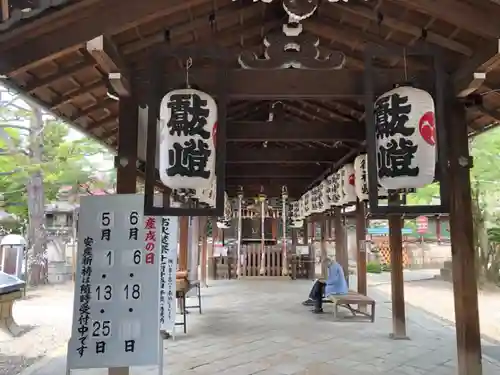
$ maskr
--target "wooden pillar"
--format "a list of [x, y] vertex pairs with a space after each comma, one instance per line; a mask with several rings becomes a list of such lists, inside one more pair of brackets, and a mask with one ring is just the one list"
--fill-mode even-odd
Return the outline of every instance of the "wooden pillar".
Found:
[[296, 254], [297, 236], [297, 232], [299, 230], [295, 228], [291, 228], [291, 241], [292, 245], [291, 252], [292, 254]]
[[455, 320], [457, 341], [458, 369], [459, 375], [482, 375], [481, 343], [478, 306], [477, 281], [475, 275], [475, 266], [476, 260], [473, 236], [473, 228], [470, 177], [469, 168], [470, 170], [466, 115], [463, 104], [455, 102], [447, 105], [447, 131], [449, 139], [450, 165], [449, 171], [450, 215], [450, 229], [452, 260], [452, 270], [455, 310]]
[[302, 244], [304, 245], [308, 245], [309, 241], [309, 224], [307, 220], [308, 219], [304, 219], [303, 224], [303, 240]]
[[212, 216], [211, 220], [212, 234], [212, 245], [208, 247], [208, 278], [213, 280], [216, 279], [216, 267], [214, 255], [214, 251], [215, 245], [218, 240], [219, 236], [219, 231], [217, 225], [217, 218]]
[[438, 244], [441, 244], [441, 216], [439, 215], [437, 216], [436, 217], [436, 222], [435, 220], [436, 229], [435, 231], [436, 235], [436, 239]]
[[316, 278], [316, 263], [315, 240], [315, 222], [313, 221], [309, 221], [307, 229], [308, 229], [308, 245], [310, 264], [309, 272], [310, 278]]
[[367, 295], [367, 268], [366, 237], [366, 207], [365, 203], [358, 200], [356, 204], [356, 232], [357, 254], [357, 287], [358, 293], [363, 295]]
[[[403, 226], [403, 220], [401, 215], [389, 215], [389, 242], [390, 248], [391, 270], [392, 312], [393, 331], [390, 336], [394, 339], [407, 339], [406, 328], [405, 306], [404, 293], [403, 262], [402, 230]], [[397, 204], [399, 197], [396, 193], [389, 196], [389, 204]]]
[[280, 219], [273, 218], [271, 219], [272, 227], [272, 238], [275, 240], [279, 239], [278, 238], [278, 220]]
[[347, 283], [349, 279], [349, 270], [348, 257], [346, 245], [344, 228], [342, 220], [341, 209], [340, 207], [334, 207], [334, 218], [335, 244], [335, 249], [336, 261], [342, 266]]
[[324, 215], [321, 219], [320, 223], [321, 227], [321, 234], [320, 253], [321, 271], [321, 275], [320, 277], [325, 280], [328, 276], [327, 252], [327, 225], [329, 221]]
[[180, 271], [188, 271], [188, 261], [189, 227], [189, 216], [179, 216], [179, 251], [178, 262]]
[[200, 282], [202, 286], [207, 287], [207, 244], [208, 237], [207, 234], [207, 223], [208, 217], [200, 218], [200, 228], [201, 244], [200, 269], [201, 267], [200, 274]]
[[[138, 148], [138, 103], [134, 94], [128, 97], [120, 97], [119, 106], [118, 141], [118, 150], [115, 165], [117, 169], [117, 177], [116, 190], [117, 194], [135, 194], [137, 185], [137, 169], [136, 165]], [[108, 369], [108, 375], [129, 375], [129, 367], [115, 367]]]

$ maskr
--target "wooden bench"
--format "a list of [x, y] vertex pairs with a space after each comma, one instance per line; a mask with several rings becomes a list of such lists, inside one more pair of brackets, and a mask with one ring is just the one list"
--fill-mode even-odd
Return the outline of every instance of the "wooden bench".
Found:
[[[346, 308], [350, 311], [353, 316], [357, 317], [362, 316], [370, 319], [371, 322], [374, 322], [375, 318], [375, 300], [369, 297], [350, 290], [348, 294], [338, 295], [331, 295], [325, 298], [325, 303], [331, 303], [334, 305], [334, 309], [333, 313], [335, 319], [339, 319], [338, 316], [338, 307], [341, 306]], [[363, 311], [361, 309], [362, 306], [369, 306], [371, 307], [369, 312]], [[356, 305], [358, 307], [353, 309], [352, 305]]]

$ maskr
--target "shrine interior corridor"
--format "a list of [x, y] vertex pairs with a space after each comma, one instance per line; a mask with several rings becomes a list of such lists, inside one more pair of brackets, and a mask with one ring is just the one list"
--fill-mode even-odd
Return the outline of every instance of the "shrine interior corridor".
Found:
[[[179, 328], [175, 341], [165, 340], [164, 375], [185, 375], [189, 374], [210, 375], [222, 374], [241, 375], [366, 375], [388, 374], [399, 375], [415, 375], [419, 374], [456, 375], [456, 345], [454, 328], [449, 324], [414, 307], [407, 306], [408, 331], [410, 341], [394, 341], [387, 337], [392, 328], [390, 301], [387, 296], [370, 289], [368, 294], [377, 300], [376, 322], [345, 321], [335, 322], [330, 312], [332, 307], [325, 306], [325, 315], [315, 315], [300, 303], [307, 295], [312, 282], [307, 280], [271, 279], [246, 279], [242, 280], [211, 281], [209, 288], [203, 289], [203, 314], [199, 315], [196, 309], [190, 311], [188, 318], [188, 332], [185, 336]], [[65, 375], [65, 352], [61, 350], [50, 358], [24, 371], [21, 375]], [[485, 356], [483, 362], [483, 373], [489, 375], [500, 374], [500, 362]], [[158, 368], [131, 368], [131, 374], [158, 374]], [[107, 370], [72, 370], [71, 374], [99, 375], [107, 374]]]

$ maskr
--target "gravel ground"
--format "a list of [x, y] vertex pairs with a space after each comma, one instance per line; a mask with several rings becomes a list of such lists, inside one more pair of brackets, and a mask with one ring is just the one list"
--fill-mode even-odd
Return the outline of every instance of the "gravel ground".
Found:
[[47, 354], [65, 345], [69, 337], [71, 328], [73, 284], [69, 283], [63, 285], [45, 286], [32, 291], [28, 290], [28, 295], [26, 299], [16, 302], [14, 306], [14, 318], [19, 325], [26, 327], [26, 333], [19, 337], [13, 338], [0, 332], [0, 375], [15, 375], [42, 358]]

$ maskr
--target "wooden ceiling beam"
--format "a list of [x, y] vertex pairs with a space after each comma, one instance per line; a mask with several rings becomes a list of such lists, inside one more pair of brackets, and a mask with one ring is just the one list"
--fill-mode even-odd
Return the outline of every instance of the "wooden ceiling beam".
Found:
[[[346, 98], [356, 99], [364, 97], [364, 76], [357, 71], [351, 70], [338, 70], [328, 71], [293, 69], [275, 70], [258, 70], [237, 69], [228, 71], [227, 78], [228, 97], [232, 99], [267, 100], [292, 99], [296, 98], [305, 99], [333, 99]], [[400, 81], [405, 73], [399, 69], [376, 69], [374, 79], [375, 91], [383, 92], [390, 89], [392, 85]], [[191, 83], [199, 86], [208, 92], [216, 92], [217, 82], [212, 78], [217, 76], [215, 69], [191, 69], [190, 74]], [[433, 78], [429, 71], [408, 71], [408, 79], [419, 83], [423, 87], [432, 87]], [[169, 72], [168, 75], [180, 82], [184, 79], [185, 72]], [[146, 90], [149, 84], [139, 78], [138, 85]]]
[[206, 3], [207, 0], [170, 0], [167, 7], [163, 0], [148, 0], [134, 1], [112, 0], [89, 0], [82, 1], [83, 5], [78, 2], [55, 11], [51, 18], [52, 22], [48, 24], [43, 16], [30, 22], [31, 29], [37, 29], [36, 25], [40, 25], [35, 38], [28, 33], [11, 33], [7, 31], [1, 35], [0, 44], [0, 53], [2, 57], [0, 64], [0, 74], [11, 75], [28, 70], [34, 66], [70, 51], [75, 51], [88, 41], [100, 35], [112, 35], [121, 29], [136, 26], [146, 20], [152, 20], [186, 10], [190, 7]]
[[342, 121], [346, 121], [351, 122], [357, 121], [357, 118], [327, 107], [323, 105], [318, 101], [314, 101], [300, 100], [299, 103], [304, 108], [310, 108], [318, 113], [323, 113], [330, 119], [338, 119]]
[[[343, 23], [343, 25], [329, 18], [325, 19], [319, 18], [316, 19], [308, 20], [304, 23], [306, 29], [315, 34], [326, 38], [330, 37], [339, 43], [346, 45], [353, 48], [353, 45], [360, 45], [363, 52], [367, 43], [374, 44], [383, 48], [392, 49], [400, 49], [402, 53], [401, 57], [393, 56], [386, 58], [392, 66], [396, 66], [402, 59], [405, 46], [390, 42], [368, 32], [364, 32], [361, 30]], [[428, 68], [413, 57], [409, 57], [408, 60], [410, 66], [416, 68]]]
[[441, 0], [437, 1], [433, 0], [398, 0], [397, 3], [406, 7], [445, 21], [452, 25], [468, 31], [474, 34], [487, 38], [498, 38], [500, 35], [500, 26], [497, 15], [482, 11], [479, 7], [475, 7], [467, 4], [461, 1], [451, 0]]
[[251, 142], [255, 141], [290, 142], [306, 142], [317, 141], [330, 142], [339, 140], [356, 141], [362, 142], [365, 138], [364, 123], [348, 122], [334, 122], [327, 124], [315, 122], [309, 123], [305, 126], [284, 121], [269, 122], [265, 121], [257, 122], [259, 121], [243, 122], [227, 123], [227, 140], [233, 142]]
[[289, 164], [314, 163], [333, 163], [345, 154], [344, 150], [336, 149], [311, 149], [303, 150], [280, 148], [274, 148], [266, 147], [251, 149], [244, 149], [228, 145], [227, 148], [227, 159], [226, 163], [231, 164], [237, 163], [238, 164], [266, 163]]
[[466, 61], [455, 73], [453, 77], [453, 83], [459, 97], [464, 97], [471, 94], [480, 88], [485, 81], [488, 73], [500, 65], [500, 37], [494, 40], [483, 44], [479, 50], [475, 53], [474, 57]]
[[109, 82], [115, 93], [119, 96], [130, 96], [131, 91], [130, 84], [129, 72], [124, 59], [119, 51], [117, 46], [112, 42], [110, 38], [101, 35], [87, 42], [86, 47], [88, 52], [94, 59], [101, 70], [108, 75]]
[[281, 186], [285, 185], [298, 186], [305, 186], [315, 178], [313, 177], [261, 177], [236, 177], [226, 176], [226, 184], [231, 186], [240, 185], [244, 187], [247, 185], [257, 185], [270, 186], [277, 185]]
[[[426, 33], [425, 41], [445, 48], [467, 56], [473, 56], [473, 50], [469, 47], [463, 44], [443, 36], [432, 31], [428, 30]], [[422, 29], [419, 27], [396, 19], [386, 15], [383, 16], [382, 25], [385, 25], [390, 28], [418, 38], [422, 38]], [[328, 7], [333, 7], [342, 12], [348, 12], [365, 18], [373, 22], [378, 23], [379, 21], [377, 12], [369, 9], [365, 6], [350, 4], [346, 6], [343, 4], [338, 4], [330, 3]]]
[[[261, 191], [261, 187], [264, 188], [263, 192], [270, 198], [277, 197], [281, 197], [281, 192], [282, 186], [275, 184], [268, 186], [252, 185], [248, 185], [242, 186], [243, 192], [245, 198], [253, 198], [257, 196]], [[287, 185], [289, 199], [298, 199], [305, 191], [306, 185], [295, 184], [293, 185]], [[236, 197], [239, 191], [240, 185], [226, 185], [226, 191], [230, 197]]]
[[[192, 38], [190, 34], [204, 27], [209, 27], [209, 14], [203, 14], [190, 21], [167, 28], [170, 37], [169, 42], [173, 45], [178, 45], [191, 42]], [[229, 5], [216, 11], [215, 16], [216, 23], [222, 22], [226, 23], [226, 21], [235, 19], [235, 26], [239, 22], [237, 17], [235, 17], [236, 11], [240, 10], [240, 15], [245, 23], [259, 15], [261, 12], [262, 8], [256, 4], [249, 4], [243, 7], [238, 3], [230, 3]], [[140, 51], [165, 41], [166, 30], [164, 29], [158, 32], [122, 46], [122, 50], [124, 55], [134, 54]], [[201, 39], [205, 39], [210, 37], [210, 35], [201, 35]]]
[[237, 177], [266, 177], [270, 178], [275, 177], [279, 177], [283, 178], [290, 177], [295, 177], [314, 178], [321, 173], [324, 169], [323, 167], [314, 165], [290, 165], [290, 164], [282, 166], [276, 165], [250, 165], [226, 164], [226, 177], [236, 178]]

